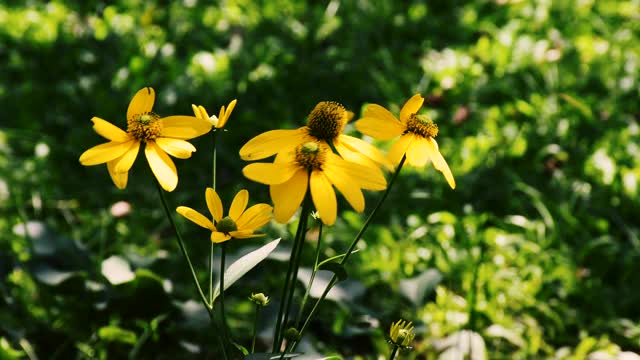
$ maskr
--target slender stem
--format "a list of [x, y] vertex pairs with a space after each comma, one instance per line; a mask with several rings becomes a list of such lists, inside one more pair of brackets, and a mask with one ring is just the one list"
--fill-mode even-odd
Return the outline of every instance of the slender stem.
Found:
[[[220, 247], [221, 247], [220, 273], [220, 307], [221, 323], [222, 327], [221, 332], [226, 342], [229, 342], [229, 335], [227, 331], [227, 325], [225, 316], [224, 303], [225, 303], [224, 298], [224, 279], [225, 269], [226, 247], [226, 242], [222, 242]], [[222, 347], [225, 348], [226, 344]]]
[[[213, 305], [213, 294], [214, 272], [214, 244], [212, 241], [210, 245], [209, 258], [209, 302]], [[212, 158], [212, 186], [215, 191], [216, 189], [217, 167], [217, 132], [215, 128], [212, 132], [213, 153]]]
[[201, 300], [203, 304], [211, 316], [212, 310], [212, 305], [209, 304], [206, 297], [203, 292], [199, 282], [194, 268], [192, 264], [180, 233], [175, 223], [168, 206], [166, 200], [164, 196], [163, 190], [158, 182], [156, 180], [156, 185], [163, 207], [172, 227], [173, 227], [178, 243], [180, 249], [191, 271], [193, 281], [198, 291]]
[[[298, 246], [297, 252], [295, 255], [293, 271], [291, 278], [290, 287], [282, 326], [286, 327], [288, 322], [291, 306], [293, 302], [293, 296], [295, 292], [295, 285], [298, 273], [305, 235], [307, 230], [307, 222], [311, 209], [311, 199], [307, 196], [304, 201], [302, 206], [300, 224], [299, 222], [297, 232], [298, 240], [297, 238]], [[280, 345], [284, 340], [283, 331], [281, 333]], [[286, 347], [284, 352], [286, 354]]]
[[255, 312], [254, 321], [253, 334], [252, 339], [251, 352], [249, 353], [253, 354], [255, 351], [255, 346], [257, 334], [258, 322], [259, 317], [260, 305], [256, 304], [256, 308]]
[[[388, 195], [400, 172], [406, 160], [406, 153], [402, 158], [390, 180], [386, 189], [382, 196], [369, 216], [366, 220], [363, 226], [354, 239], [351, 244], [340, 263], [343, 266], [354, 250], [358, 242], [366, 230]], [[300, 338], [302, 336], [312, 318], [317, 310], [320, 303], [324, 300], [331, 289], [338, 281], [337, 275], [334, 274], [321, 296], [315, 303], [299, 332]], [[298, 343], [296, 340], [292, 347], [292, 352], [297, 347]]]
[[389, 360], [393, 360], [395, 357], [399, 347], [395, 345], [394, 346], [394, 347], [390, 355]]
[[302, 246], [301, 236], [303, 223], [303, 219], [308, 216], [308, 212], [304, 209], [307, 204], [306, 198], [303, 204], [303, 210], [300, 217], [297, 230], [294, 239], [294, 243], [291, 250], [291, 253], [282, 293], [279, 310], [277, 318], [273, 342], [272, 352], [275, 353], [280, 349], [283, 332], [282, 327], [287, 324], [283, 324], [283, 315], [286, 307], [286, 301], [289, 290], [289, 286], [293, 286], [293, 279], [291, 275], [293, 272], [295, 255], [299, 252], [298, 248]]
[[319, 228], [318, 237], [315, 256], [314, 264], [311, 276], [300, 307], [298, 314], [296, 318], [296, 327], [298, 327], [299, 323], [302, 318], [303, 311], [308, 300], [311, 289], [316, 275], [318, 270], [318, 266], [320, 254], [322, 236], [323, 224], [320, 220], [319, 224]]

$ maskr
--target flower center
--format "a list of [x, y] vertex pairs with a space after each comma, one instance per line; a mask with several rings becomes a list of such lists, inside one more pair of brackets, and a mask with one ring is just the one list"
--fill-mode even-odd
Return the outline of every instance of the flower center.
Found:
[[298, 146], [295, 151], [295, 158], [297, 163], [301, 166], [309, 170], [315, 170], [313, 169], [321, 170], [324, 163], [326, 159], [326, 149], [321, 148], [319, 143], [315, 142], [307, 142], [303, 144]]
[[436, 124], [428, 117], [424, 115], [411, 114], [407, 122], [406, 132], [410, 132], [421, 136], [425, 138], [429, 137], [434, 138], [438, 135], [438, 128]]
[[321, 140], [330, 141], [334, 140], [342, 131], [346, 123], [346, 109], [340, 104], [336, 102], [319, 102], [311, 112], [308, 117], [307, 127], [309, 128], [309, 134]]
[[237, 231], [237, 225], [234, 220], [230, 217], [226, 216], [216, 223], [216, 228], [218, 232], [222, 232], [223, 233], [228, 234], [233, 231]]
[[153, 141], [162, 134], [162, 124], [158, 115], [152, 112], [148, 112], [150, 113], [138, 114], [129, 119], [127, 131], [130, 134], [136, 139], [140, 141]]

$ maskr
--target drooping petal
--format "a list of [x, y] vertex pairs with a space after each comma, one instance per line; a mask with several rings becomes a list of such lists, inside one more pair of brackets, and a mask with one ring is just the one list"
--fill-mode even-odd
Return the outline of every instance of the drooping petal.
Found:
[[131, 142], [137, 142], [136, 139], [122, 143], [113, 141], [95, 146], [87, 150], [80, 156], [79, 160], [82, 165], [89, 166], [105, 163], [115, 159], [123, 155], [131, 146]]
[[244, 176], [253, 181], [269, 185], [281, 184], [287, 181], [298, 171], [299, 167], [292, 163], [284, 163], [255, 163], [245, 166], [242, 171]]
[[401, 159], [406, 152], [408, 148], [411, 144], [413, 139], [413, 134], [409, 133], [401, 136], [392, 146], [389, 150], [387, 156], [392, 163], [397, 166], [401, 160]]
[[364, 134], [372, 137], [378, 140], [390, 140], [402, 134], [406, 127], [394, 118], [390, 121], [372, 117], [364, 117], [355, 122], [355, 126], [358, 131]]
[[116, 126], [102, 119], [94, 116], [91, 120], [94, 125], [93, 127], [96, 132], [97, 133], [107, 139], [116, 142], [125, 142], [131, 139], [131, 138], [127, 133]]
[[344, 144], [344, 146], [362, 154], [368, 158], [379, 164], [383, 165], [390, 169], [394, 166], [378, 148], [366, 141], [351, 136], [345, 135], [340, 135], [338, 138], [340, 144]]
[[128, 172], [131, 168], [137, 156], [140, 147], [140, 143], [136, 141], [130, 141], [130, 146], [128, 150], [124, 154], [118, 158], [111, 161], [115, 164], [114, 171], [117, 173]]
[[429, 147], [429, 143], [428, 139], [421, 136], [414, 135], [414, 138], [406, 152], [406, 164], [416, 167], [423, 167], [427, 164], [430, 157]]
[[219, 120], [217, 125], [215, 126], [218, 128], [223, 128], [226, 124], [237, 102], [236, 98], [229, 103], [227, 109], [223, 105], [222, 107], [219, 114]]
[[308, 177], [308, 172], [303, 169], [299, 169], [292, 177], [291, 179], [284, 183], [270, 186], [270, 192], [271, 198], [274, 204], [274, 217], [277, 222], [282, 223], [287, 223], [301, 204], [307, 191]]
[[145, 151], [146, 157], [152, 171], [163, 189], [169, 192], [173, 191], [176, 187], [178, 182], [178, 177], [175, 165], [168, 155], [152, 141], [146, 142]]
[[221, 200], [219, 196], [216, 191], [212, 188], [207, 188], [205, 193], [206, 201], [209, 210], [216, 222], [221, 220], [223, 217], [223, 208]]
[[382, 190], [386, 188], [386, 180], [380, 168], [376, 167], [370, 167], [347, 161], [334, 154], [328, 154], [327, 160], [325, 164], [325, 169], [328, 169], [330, 173], [341, 173], [349, 178], [359, 187], [363, 189], [374, 190]]
[[456, 186], [454, 178], [447, 163], [439, 151], [437, 143], [434, 138], [429, 138], [428, 144], [429, 144], [428, 148], [429, 156], [435, 168], [441, 172], [445, 177], [445, 178], [452, 189], [455, 189]]
[[239, 151], [240, 157], [244, 160], [259, 160], [273, 155], [279, 152], [287, 151], [304, 142], [312, 139], [307, 133], [306, 126], [295, 130], [276, 130], [268, 131], [257, 136], [248, 141]]
[[231, 235], [222, 233], [223, 232], [219, 232], [215, 231], [217, 232], [212, 232], [211, 237], [211, 241], [215, 243], [220, 243], [228, 240], [231, 239]]
[[249, 194], [247, 190], [243, 189], [238, 192], [234, 198], [231, 205], [229, 209], [229, 216], [235, 221], [237, 221], [246, 208], [249, 198]]
[[212, 125], [208, 120], [190, 116], [171, 116], [160, 119], [162, 126], [162, 137], [166, 137], [187, 140], [200, 136], [207, 133], [212, 129]]
[[262, 203], [254, 205], [249, 208], [236, 220], [236, 224], [239, 230], [243, 230], [247, 229], [254, 230], [264, 225], [270, 221], [272, 217], [271, 213], [273, 209], [270, 205]]
[[196, 151], [196, 148], [190, 143], [184, 140], [171, 138], [159, 137], [155, 141], [158, 146], [168, 154], [177, 158], [183, 159], [190, 158], [192, 153]]
[[314, 170], [311, 174], [309, 181], [312, 199], [317, 211], [318, 211], [322, 222], [326, 225], [333, 225], [335, 222], [337, 214], [337, 203], [335, 193], [330, 182], [322, 171]]
[[107, 162], [107, 166], [109, 174], [112, 180], [118, 189], [123, 189], [126, 187], [128, 180], [128, 172], [118, 173], [115, 172], [115, 165], [114, 161], [109, 161], [111, 162]]
[[191, 208], [184, 206], [179, 206], [176, 210], [179, 214], [183, 216], [189, 220], [202, 227], [211, 230], [215, 230], [214, 224], [205, 216], [199, 212]]
[[155, 92], [153, 88], [149, 87], [145, 87], [137, 92], [132, 99], [128, 107], [127, 114], [127, 119], [129, 120], [133, 119], [134, 116], [139, 115], [146, 113], [151, 112], [154, 104], [155, 98]]
[[231, 237], [239, 239], [253, 238], [256, 237], [264, 236], [264, 234], [256, 234], [251, 231], [246, 230], [244, 231], [232, 231], [229, 233]]
[[353, 179], [346, 173], [333, 166], [325, 166], [323, 170], [326, 176], [330, 181], [334, 185], [357, 212], [363, 212], [365, 205], [365, 200], [360, 188]]
[[384, 107], [377, 104], [369, 104], [365, 109], [363, 116], [367, 118], [377, 118], [385, 121], [386, 122], [396, 122], [400, 123], [400, 121], [388, 110]]
[[417, 113], [423, 105], [424, 99], [420, 94], [416, 94], [408, 100], [404, 105], [401, 110], [400, 115], [400, 120], [402, 123], [406, 123], [411, 114]]

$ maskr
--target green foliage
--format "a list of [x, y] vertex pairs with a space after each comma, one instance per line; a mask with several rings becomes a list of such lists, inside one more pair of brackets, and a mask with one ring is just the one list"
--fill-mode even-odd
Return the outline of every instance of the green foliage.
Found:
[[[397, 113], [405, 100], [418, 91], [426, 97], [425, 111], [438, 123], [440, 151], [450, 164], [458, 185], [454, 192], [430, 165], [424, 170], [403, 169], [398, 183], [347, 265], [327, 269], [350, 275], [323, 306], [306, 335], [305, 352], [369, 359], [390, 352], [385, 336], [393, 320], [412, 319], [417, 334], [413, 351], [400, 354], [402, 358], [434, 359], [474, 348], [486, 349], [486, 358], [605, 358], [640, 350], [639, 292], [635, 277], [640, 270], [640, 201], [640, 132], [639, 119], [640, 4], [633, 0], [501, 1], [247, 1], [55, 1], [10, 1], [0, 4], [0, 276], [0, 359], [35, 358], [215, 358], [220, 352], [205, 310], [193, 301], [197, 296], [162, 211], [145, 163], [134, 165], [126, 191], [113, 187], [103, 166], [83, 167], [77, 162], [81, 152], [100, 141], [88, 122], [95, 115], [124, 128], [126, 107], [131, 96], [144, 85], [156, 88], [158, 113], [191, 114], [190, 103], [202, 104], [211, 114], [235, 97], [239, 101], [218, 149], [219, 189], [228, 195], [246, 187], [261, 201], [269, 202], [265, 187], [242, 179], [237, 149], [248, 139], [267, 129], [298, 127], [317, 101], [336, 100], [358, 114], [365, 103], [379, 103]], [[253, 308], [246, 297], [253, 291], [277, 297], [286, 268], [284, 261], [266, 261], [229, 289], [226, 299], [234, 342], [249, 344]], [[188, 161], [177, 161], [181, 184], [168, 197], [172, 205], [195, 203], [210, 180], [211, 143], [204, 137], [193, 142], [199, 151]], [[335, 226], [326, 230], [320, 261], [340, 256], [364, 221], [362, 216], [346, 210]], [[208, 233], [179, 223], [201, 278], [207, 278]], [[263, 239], [229, 244], [232, 258], [263, 245]], [[290, 226], [270, 225], [268, 239], [283, 238], [281, 247], [291, 243]], [[303, 249], [303, 264], [313, 263], [312, 246]], [[123, 201], [132, 208], [123, 214], [111, 207]], [[367, 194], [367, 212], [379, 197]], [[269, 314], [260, 327], [272, 330]], [[268, 259], [285, 260], [278, 249]], [[269, 349], [265, 338], [257, 350]]]

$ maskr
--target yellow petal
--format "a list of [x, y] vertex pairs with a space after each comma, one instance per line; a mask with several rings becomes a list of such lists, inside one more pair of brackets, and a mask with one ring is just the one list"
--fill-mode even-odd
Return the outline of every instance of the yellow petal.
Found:
[[162, 137], [167, 137], [188, 140], [205, 134], [211, 130], [212, 125], [208, 120], [190, 116], [170, 116], [160, 119], [163, 128], [162, 133]]
[[262, 203], [263, 204], [257, 204], [249, 208], [236, 220], [236, 224], [239, 230], [254, 230], [264, 225], [270, 221], [272, 217], [271, 213], [273, 208], [270, 205]]
[[[388, 168], [391, 169], [393, 166], [387, 158], [378, 148], [364, 140], [356, 138], [351, 136], [345, 135], [339, 135], [338, 140], [338, 144], [335, 146], [343, 145], [348, 148], [354, 151], [362, 154], [376, 163], [383, 165]], [[337, 150], [340, 152], [340, 149]]]
[[418, 112], [422, 106], [424, 101], [423, 97], [419, 94], [416, 94], [406, 102], [401, 110], [400, 115], [400, 121], [405, 124], [411, 114], [414, 114]]
[[192, 105], [192, 109], [194, 113], [195, 117], [196, 117], [203, 120], [209, 121], [209, 116], [206, 110], [203, 106], [197, 106], [193, 104]]
[[247, 190], [243, 189], [238, 192], [234, 198], [231, 205], [229, 209], [229, 215], [235, 222], [239, 218], [246, 208], [247, 204], [248, 204], [249, 194]]
[[335, 193], [330, 182], [322, 171], [314, 170], [311, 174], [309, 182], [312, 199], [316, 209], [319, 213], [322, 222], [326, 225], [333, 225], [335, 222], [337, 214], [337, 203]]
[[118, 173], [128, 172], [131, 168], [137, 156], [140, 147], [140, 143], [136, 141], [130, 141], [130, 146], [128, 150], [123, 155], [116, 159], [112, 161], [115, 165], [114, 170], [117, 174]]
[[134, 96], [130, 103], [128, 107], [127, 114], [127, 119], [130, 120], [135, 116], [151, 112], [154, 104], [155, 98], [155, 93], [152, 87], [145, 87], [137, 92]]
[[299, 168], [298, 166], [292, 163], [253, 163], [244, 167], [242, 171], [244, 176], [253, 181], [270, 185], [281, 184], [289, 180], [296, 172]]
[[223, 105], [220, 112], [219, 121], [216, 127], [219, 128], [223, 128], [226, 124], [237, 102], [237, 100], [235, 99], [229, 103], [227, 109], [226, 107], [226, 111]]
[[355, 126], [358, 131], [364, 134], [379, 140], [390, 140], [402, 134], [405, 129], [404, 125], [394, 118], [390, 121], [372, 117], [365, 117], [355, 122]]
[[118, 173], [115, 172], [115, 165], [114, 161], [109, 161], [111, 162], [107, 162], [107, 166], [109, 174], [112, 180], [118, 189], [123, 189], [126, 187], [128, 180], [128, 172]]
[[408, 148], [411, 144], [413, 139], [413, 134], [409, 133], [408, 134], [402, 135], [392, 146], [389, 150], [387, 156], [392, 163], [396, 166], [398, 165], [401, 159], [406, 152]]
[[239, 239], [252, 238], [257, 237], [264, 236], [264, 234], [256, 234], [252, 232], [254, 231], [232, 231], [229, 233], [231, 237]]
[[345, 198], [357, 212], [363, 212], [365, 205], [365, 200], [360, 188], [347, 173], [340, 171], [337, 167], [331, 166], [324, 166], [324, 173], [330, 181], [341, 193]]
[[145, 154], [148, 162], [153, 173], [163, 189], [169, 192], [173, 191], [176, 187], [178, 182], [178, 177], [175, 165], [168, 155], [153, 142], [147, 142], [145, 148]]
[[307, 170], [299, 169], [292, 177], [290, 180], [281, 184], [270, 186], [270, 192], [271, 198], [274, 204], [274, 217], [277, 222], [282, 223], [286, 223], [300, 206], [307, 191], [308, 175]]
[[429, 138], [428, 141], [429, 146], [428, 147], [429, 156], [434, 165], [434, 167], [442, 173], [452, 189], [455, 189], [456, 186], [454, 178], [447, 163], [439, 151], [437, 143], [434, 138]]
[[178, 158], [183, 159], [190, 158], [192, 153], [196, 151], [196, 148], [190, 143], [184, 140], [171, 138], [160, 137], [155, 140], [156, 144], [163, 150], [170, 155]]
[[239, 151], [240, 157], [244, 160], [259, 160], [273, 155], [277, 153], [289, 150], [300, 144], [312, 139], [307, 135], [306, 128], [303, 127], [295, 130], [274, 130], [263, 133], [249, 140]]
[[416, 167], [424, 167], [427, 163], [430, 157], [429, 147], [430, 145], [429, 141], [425, 138], [421, 136], [414, 135], [414, 138], [406, 152], [406, 164]]
[[377, 118], [385, 121], [386, 122], [400, 122], [392, 113], [382, 106], [375, 104], [369, 104], [366, 108], [363, 115], [364, 118]]
[[94, 116], [91, 120], [94, 125], [93, 127], [96, 132], [103, 137], [115, 142], [125, 142], [131, 139], [127, 133], [116, 126], [102, 119]]
[[[87, 166], [96, 165], [108, 162], [121, 156], [131, 147], [131, 142], [125, 142], [123, 143], [111, 141], [111, 142], [101, 144], [93, 147], [84, 152], [80, 157], [79, 160], [81, 164]], [[134, 139], [132, 142], [136, 142]]]
[[193, 209], [185, 206], [179, 206], [176, 210], [179, 214], [191, 221], [200, 226], [211, 230], [215, 230], [214, 224], [206, 217], [204, 215]]
[[232, 238], [231, 237], [229, 234], [225, 234], [220, 232], [214, 231], [216, 232], [212, 232], [211, 237], [211, 241], [215, 243], [220, 243], [228, 240]]
[[207, 206], [215, 221], [220, 221], [223, 217], [223, 208], [221, 200], [219, 196], [216, 191], [212, 188], [207, 188], [205, 194]]
[[382, 190], [386, 188], [386, 180], [380, 168], [376, 167], [370, 167], [347, 161], [334, 154], [328, 154], [327, 161], [325, 164], [325, 171], [328, 170], [332, 173], [341, 173], [348, 177], [360, 188], [371, 190]]

